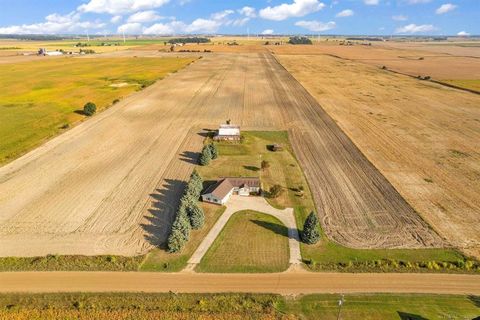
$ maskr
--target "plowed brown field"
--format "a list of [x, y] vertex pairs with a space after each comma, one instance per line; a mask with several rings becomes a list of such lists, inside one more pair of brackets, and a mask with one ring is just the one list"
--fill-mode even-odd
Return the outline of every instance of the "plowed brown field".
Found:
[[[280, 55], [279, 60], [309, 91], [363, 152], [367, 157], [434, 229], [452, 244], [461, 248], [467, 253], [480, 256], [480, 152], [480, 96], [426, 82], [422, 82], [375, 68], [367, 65], [323, 55]], [[333, 219], [326, 213], [327, 219], [337, 226], [349, 224], [359, 225], [358, 220], [344, 209], [340, 217]], [[395, 225], [386, 214], [380, 209], [374, 214], [387, 225]], [[319, 167], [325, 167], [312, 153], [308, 159], [317, 162]], [[360, 193], [366, 197], [370, 190], [364, 187]], [[313, 184], [320, 182], [318, 178], [308, 180]], [[341, 159], [337, 151], [335, 160]], [[376, 181], [375, 186], [385, 185]], [[397, 211], [405, 219], [409, 218]], [[365, 220], [365, 228], [370, 220]], [[333, 184], [323, 183], [328, 186]]]
[[443, 242], [421, 219], [296, 80], [269, 54], [209, 54], [187, 68], [126, 99], [115, 106], [0, 169], [0, 256], [31, 256], [51, 253], [64, 254], [112, 254], [133, 255], [146, 252], [154, 245], [164, 241], [183, 182], [189, 174], [202, 143], [201, 128], [214, 128], [226, 119], [241, 124], [243, 129], [288, 129], [297, 155], [311, 185], [326, 232], [336, 241], [354, 247], [418, 247], [441, 246]]

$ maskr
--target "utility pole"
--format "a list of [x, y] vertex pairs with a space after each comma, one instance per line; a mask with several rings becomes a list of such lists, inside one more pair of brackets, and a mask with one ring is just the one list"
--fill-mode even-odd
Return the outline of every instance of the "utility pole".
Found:
[[126, 41], [125, 37], [125, 33], [126, 32], [122, 31], [123, 36], [123, 40], [124, 44]]
[[88, 29], [87, 31], [87, 41], [89, 42], [90, 41]]
[[339, 307], [338, 311], [337, 320], [340, 320], [341, 310], [342, 307], [344, 302], [344, 296], [342, 293], [340, 300], [338, 302], [338, 307]]

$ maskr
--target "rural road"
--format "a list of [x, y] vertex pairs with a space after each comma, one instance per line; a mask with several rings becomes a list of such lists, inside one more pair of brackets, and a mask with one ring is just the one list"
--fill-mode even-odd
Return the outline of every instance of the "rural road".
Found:
[[373, 274], [365, 273], [361, 274], [343, 273], [314, 273], [299, 271], [269, 274], [212, 274], [190, 273], [153, 273], [131, 272], [12, 272], [0, 273], [0, 292], [117, 292], [121, 291], [130, 292], [172, 292], [194, 293], [201, 292], [205, 293], [234, 292], [267, 293], [276, 293], [285, 295], [298, 294], [325, 293], [378, 293], [382, 292], [399, 293], [471, 294], [480, 295], [480, 275], [428, 274]]

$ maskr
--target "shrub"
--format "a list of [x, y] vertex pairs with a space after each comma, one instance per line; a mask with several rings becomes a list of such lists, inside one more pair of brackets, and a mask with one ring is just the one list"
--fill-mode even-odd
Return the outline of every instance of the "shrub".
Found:
[[268, 161], [264, 160], [262, 160], [261, 163], [261, 169], [264, 170], [270, 167], [270, 163]]
[[114, 99], [112, 103], [113, 104], [115, 104], [119, 102], [121, 100], [117, 99]]
[[210, 147], [207, 145], [203, 147], [201, 155], [199, 160], [199, 164], [203, 166], [205, 166], [209, 164], [212, 158]]
[[459, 260], [456, 262], [456, 266], [461, 269], [463, 269], [465, 266], [465, 261], [463, 260]]
[[312, 211], [307, 218], [304, 224], [303, 230], [301, 234], [302, 241], [307, 244], [313, 244], [317, 243], [320, 239], [319, 225], [319, 221], [317, 215]]
[[270, 197], [275, 198], [279, 196], [282, 190], [282, 187], [280, 185], [276, 184], [270, 188], [269, 193]]
[[96, 111], [97, 109], [95, 104], [91, 102], [89, 102], [85, 104], [83, 109], [83, 113], [88, 116], [92, 116]]

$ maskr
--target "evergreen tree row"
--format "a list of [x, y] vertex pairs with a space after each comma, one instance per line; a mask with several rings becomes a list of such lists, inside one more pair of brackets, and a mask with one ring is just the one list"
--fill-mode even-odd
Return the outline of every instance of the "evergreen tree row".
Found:
[[180, 202], [174, 222], [173, 222], [171, 231], [167, 241], [168, 251], [172, 253], [181, 251], [181, 250], [189, 240], [191, 229], [199, 229], [204, 226], [205, 218], [204, 213], [198, 202], [203, 186], [203, 181], [199, 174], [194, 170], [190, 177], [189, 181]]

